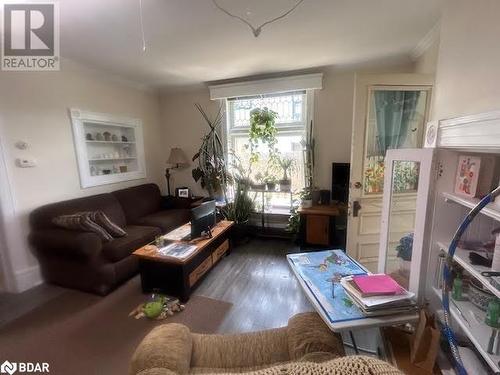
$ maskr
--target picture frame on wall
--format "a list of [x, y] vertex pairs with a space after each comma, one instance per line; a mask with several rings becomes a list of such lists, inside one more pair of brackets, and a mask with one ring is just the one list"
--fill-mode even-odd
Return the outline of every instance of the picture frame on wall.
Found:
[[187, 187], [179, 187], [181, 188], [176, 188], [176, 196], [180, 198], [190, 198], [190, 189]]

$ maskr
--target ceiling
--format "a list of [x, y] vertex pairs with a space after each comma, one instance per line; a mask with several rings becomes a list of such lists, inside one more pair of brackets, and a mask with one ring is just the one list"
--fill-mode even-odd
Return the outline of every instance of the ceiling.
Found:
[[[255, 38], [248, 26], [218, 10], [211, 0], [143, 0], [143, 17], [147, 48], [143, 53], [140, 30], [139, 0], [60, 0], [61, 24], [61, 56], [146, 86], [160, 88], [193, 85], [204, 82], [323, 66], [357, 64], [386, 58], [407, 56], [440, 18], [441, 0], [305, 0], [287, 17], [265, 27], [259, 37]], [[295, 4], [297, 0], [218, 0], [218, 3], [232, 12], [245, 17], [253, 24], [258, 25], [281, 14]]]

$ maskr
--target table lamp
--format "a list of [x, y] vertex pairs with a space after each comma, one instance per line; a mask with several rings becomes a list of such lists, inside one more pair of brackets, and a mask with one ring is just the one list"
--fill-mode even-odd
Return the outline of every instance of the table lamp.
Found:
[[174, 147], [170, 149], [170, 154], [167, 160], [167, 164], [169, 165], [166, 169], [165, 176], [167, 180], [167, 185], [168, 195], [171, 196], [170, 187], [170, 179], [171, 175], [170, 170], [173, 169], [178, 169], [184, 167], [188, 165], [188, 161], [184, 153], [181, 148]]

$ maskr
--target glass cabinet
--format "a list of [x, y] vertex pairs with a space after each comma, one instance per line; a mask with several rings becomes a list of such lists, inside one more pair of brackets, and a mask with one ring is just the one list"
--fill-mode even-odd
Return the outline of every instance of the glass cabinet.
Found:
[[399, 150], [388, 150], [385, 158], [386, 166], [384, 185], [388, 188], [384, 189], [380, 240], [378, 272], [389, 274], [403, 286], [422, 297], [425, 290], [425, 280], [421, 280], [421, 276], [425, 274], [427, 255], [428, 244], [426, 244], [425, 231], [426, 227], [431, 221], [427, 215], [432, 206], [430, 191], [433, 169], [434, 150], [430, 149], [401, 149]]

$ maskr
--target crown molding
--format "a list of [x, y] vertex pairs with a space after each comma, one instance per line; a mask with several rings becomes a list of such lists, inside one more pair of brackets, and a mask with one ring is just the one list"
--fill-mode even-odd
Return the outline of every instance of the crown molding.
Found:
[[440, 27], [441, 25], [439, 20], [429, 31], [418, 43], [413, 49], [410, 53], [411, 60], [416, 60], [430, 47], [439, 39], [440, 31]]

